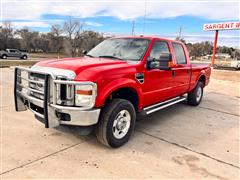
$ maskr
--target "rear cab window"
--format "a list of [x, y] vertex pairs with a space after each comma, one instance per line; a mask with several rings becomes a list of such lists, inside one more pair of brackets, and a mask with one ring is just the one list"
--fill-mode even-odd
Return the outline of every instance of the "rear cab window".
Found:
[[179, 64], [187, 64], [187, 61], [184, 49], [182, 45], [182, 44], [174, 42], [172, 44], [173, 47], [176, 60], [176, 63]]

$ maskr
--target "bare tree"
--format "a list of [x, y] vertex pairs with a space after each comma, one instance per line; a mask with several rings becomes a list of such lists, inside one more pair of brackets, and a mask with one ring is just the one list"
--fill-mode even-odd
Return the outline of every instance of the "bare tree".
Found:
[[79, 21], [75, 20], [74, 20], [70, 18], [69, 20], [64, 23], [63, 30], [65, 33], [67, 37], [68, 42], [69, 40], [71, 55], [72, 57], [75, 56], [76, 53], [79, 49], [77, 41], [79, 40], [81, 35], [81, 31], [83, 27], [83, 23]]
[[21, 48], [29, 51], [28, 52], [32, 51], [31, 50], [31, 45], [32, 35], [28, 28], [26, 27], [22, 28], [24, 29], [17, 30], [16, 34], [18, 34], [20, 36], [21, 40]]
[[81, 42], [80, 47], [81, 45], [81, 50], [89, 51], [90, 50], [105, 39], [103, 36], [104, 35], [97, 32], [91, 31], [83, 31], [81, 35]]
[[51, 32], [54, 36], [59, 37], [60, 37], [62, 32], [61, 26], [57, 24], [53, 25], [52, 24], [51, 30]]
[[4, 43], [3, 46], [4, 50], [5, 49], [9, 47], [10, 47], [10, 39], [14, 38], [13, 37], [13, 30], [12, 25], [10, 21], [5, 21], [4, 23], [3, 21], [3, 26], [1, 28], [1, 36], [3, 37], [1, 37]]
[[49, 32], [50, 39], [50, 43], [51, 49], [55, 51], [56, 50], [58, 54], [58, 60], [59, 58], [60, 51], [63, 47], [63, 37], [61, 36], [62, 32], [62, 30], [61, 26], [56, 24], [57, 25], [52, 25], [51, 30], [50, 34]]
[[51, 52], [50, 43], [49, 37], [48, 34], [40, 34], [40, 40], [38, 44], [39, 49], [44, 52]]

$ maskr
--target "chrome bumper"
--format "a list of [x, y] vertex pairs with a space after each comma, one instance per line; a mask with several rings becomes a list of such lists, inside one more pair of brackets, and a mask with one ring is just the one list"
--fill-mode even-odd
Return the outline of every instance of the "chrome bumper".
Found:
[[[58, 80], [54, 80], [54, 76], [55, 75], [49, 74], [44, 73], [46, 72], [37, 72], [37, 71], [25, 68], [15, 68], [14, 90], [14, 94], [15, 106], [16, 111], [24, 111], [28, 109], [32, 111], [38, 119], [44, 123], [46, 128], [49, 128], [58, 126], [61, 124], [67, 125], [84, 126], [88, 126], [96, 124], [98, 120], [100, 113], [100, 109], [89, 107], [74, 107], [57, 105], [55, 98], [56, 89], [54, 87], [54, 81], [57, 83], [62, 83]], [[22, 80], [33, 82], [35, 81], [27, 78], [23, 78], [21, 75], [22, 70], [28, 73], [31, 72], [38, 73], [44, 75], [44, 83], [41, 82], [43, 85], [44, 90], [43, 95], [43, 100], [32, 96], [25, 92], [24, 92], [23, 88], [28, 89], [30, 87], [23, 87]], [[67, 81], [68, 85], [69, 83], [78, 84], [74, 81]], [[40, 82], [36, 82], [34, 83], [40, 84]], [[78, 82], [81, 83], [83, 82]]]

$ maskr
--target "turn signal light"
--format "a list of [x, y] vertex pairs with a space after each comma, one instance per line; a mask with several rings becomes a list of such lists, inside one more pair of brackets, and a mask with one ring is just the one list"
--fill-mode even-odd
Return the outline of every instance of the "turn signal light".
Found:
[[83, 90], [77, 89], [76, 92], [76, 94], [81, 95], [92, 95], [92, 90]]
[[173, 62], [168, 62], [168, 67], [173, 67], [174, 66]]

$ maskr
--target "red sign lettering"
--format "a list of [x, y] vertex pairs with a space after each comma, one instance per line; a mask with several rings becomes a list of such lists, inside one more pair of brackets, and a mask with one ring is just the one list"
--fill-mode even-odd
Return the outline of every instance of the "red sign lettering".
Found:
[[240, 30], [240, 22], [222, 22], [224, 23], [220, 23], [204, 24], [203, 26], [203, 30], [207, 31], [220, 30]]

